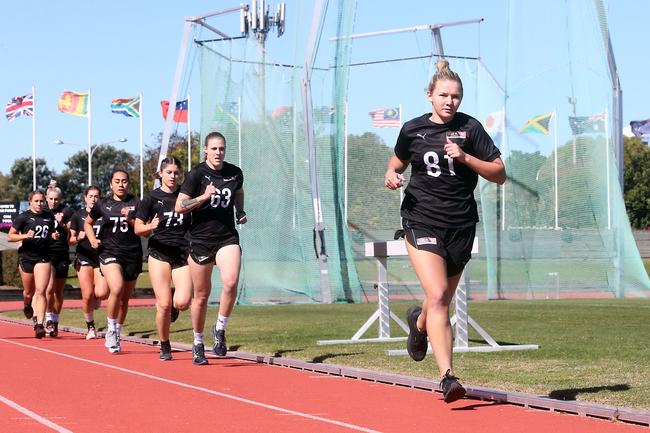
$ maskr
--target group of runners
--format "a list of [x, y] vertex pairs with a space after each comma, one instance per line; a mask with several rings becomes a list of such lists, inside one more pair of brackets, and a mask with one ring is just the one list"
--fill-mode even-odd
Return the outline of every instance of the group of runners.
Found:
[[160, 340], [160, 360], [171, 360], [170, 323], [177, 319], [179, 311], [191, 309], [194, 338], [192, 362], [197, 365], [205, 365], [204, 332], [213, 266], [219, 266], [223, 285], [218, 316], [211, 332], [214, 338], [213, 352], [220, 357], [227, 354], [225, 330], [235, 302], [240, 268], [241, 252], [236, 224], [248, 222], [244, 208], [243, 175], [241, 169], [225, 161], [226, 141], [222, 134], [214, 131], [205, 138], [204, 148], [206, 159], [189, 172], [181, 186], [181, 163], [175, 158], [164, 158], [157, 174], [162, 184], [141, 200], [128, 193], [129, 173], [122, 169], [114, 169], [110, 179], [110, 192], [103, 198], [98, 187], [90, 186], [84, 191], [85, 208], [75, 212], [61, 203], [61, 191], [58, 187], [48, 188], [47, 192], [35, 191], [29, 195], [29, 209], [17, 217], [9, 231], [8, 241], [19, 242], [19, 269], [23, 285], [24, 315], [33, 320], [35, 337], [57, 336], [59, 317], [63, 303], [63, 290], [69, 267], [69, 245], [76, 245], [75, 265], [82, 295], [82, 308], [87, 327], [86, 339], [97, 338], [94, 315], [102, 300], [106, 300], [107, 322], [104, 344], [112, 354], [121, 352], [120, 334], [128, 312], [129, 301], [142, 268], [143, 256], [141, 237], [149, 237], [148, 254], [149, 275], [156, 298], [156, 324]]
[[[222, 134], [214, 132], [207, 135], [204, 142], [205, 160], [192, 169], [180, 186], [181, 170], [179, 161], [174, 158], [163, 159], [158, 175], [162, 185], [140, 201], [127, 193], [129, 174], [116, 169], [111, 176], [111, 193], [102, 199], [97, 187], [88, 187], [84, 194], [86, 208], [72, 215], [60, 202], [60, 192], [33, 192], [29, 198], [30, 208], [17, 218], [9, 234], [9, 241], [20, 241], [20, 270], [24, 285], [25, 315], [29, 318], [35, 314], [35, 336], [41, 339], [47, 332], [55, 336], [62, 302], [61, 291], [67, 275], [67, 243], [77, 245], [76, 267], [83, 297], [83, 311], [88, 327], [87, 339], [96, 337], [93, 315], [98, 300], [107, 298], [107, 329], [105, 343], [111, 353], [120, 352], [120, 331], [127, 315], [129, 299], [142, 268], [141, 236], [149, 236], [148, 255], [149, 274], [156, 297], [156, 324], [161, 342], [160, 360], [172, 359], [168, 330], [180, 311], [190, 308], [194, 336], [192, 361], [198, 365], [208, 364], [204, 351], [204, 327], [214, 265], [219, 267], [223, 287], [216, 322], [212, 329], [214, 355], [223, 356], [227, 353], [225, 330], [235, 302], [240, 268], [241, 252], [236, 224], [246, 224], [242, 169], [225, 161], [226, 141]], [[463, 397], [465, 390], [454, 373], [452, 362], [452, 331], [449, 319], [449, 307], [464, 268], [470, 259], [478, 213], [473, 194], [479, 175], [488, 181], [502, 184], [507, 177], [499, 151], [477, 119], [458, 111], [463, 95], [462, 80], [442, 59], [426, 90], [433, 111], [406, 122], [402, 127], [384, 177], [385, 186], [394, 190], [403, 186], [405, 179], [402, 173], [411, 165], [411, 176], [401, 208], [402, 228], [411, 262], [424, 291], [424, 302], [407, 311], [408, 330], [407, 351], [418, 362], [425, 358], [430, 344], [439, 370], [444, 401], [451, 402]]]

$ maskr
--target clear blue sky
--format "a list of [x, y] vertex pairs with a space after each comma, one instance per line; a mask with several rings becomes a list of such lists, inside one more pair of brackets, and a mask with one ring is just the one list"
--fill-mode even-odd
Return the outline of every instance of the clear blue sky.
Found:
[[[37, 156], [45, 158], [51, 168], [61, 171], [67, 158], [82, 148], [71, 145], [54, 145], [57, 139], [86, 146], [87, 140], [87, 119], [59, 113], [56, 109], [57, 100], [64, 89], [93, 92], [93, 142], [100, 143], [126, 137], [128, 142], [114, 144], [135, 154], [139, 151], [138, 121], [110, 113], [110, 99], [134, 97], [142, 92], [144, 96], [144, 145], [152, 144], [152, 137], [164, 129], [158, 101], [169, 98], [182, 31], [184, 18], [226, 8], [239, 3], [198, 0], [190, 2], [131, 1], [85, 2], [74, 0], [50, 1], [36, 0], [31, 2], [11, 2], [3, 4], [0, 16], [0, 56], [3, 66], [0, 70], [0, 98], [4, 104], [10, 97], [27, 94], [35, 85], [37, 100]], [[504, 44], [505, 0], [490, 1], [434, 2], [427, 0], [413, 0], [404, 2], [359, 0], [355, 32], [366, 32], [483, 17], [486, 21], [481, 27], [481, 50], [486, 63], [498, 75], [503, 73], [503, 63], [497, 59]], [[650, 30], [645, 17], [634, 0], [606, 1], [611, 35], [624, 95], [624, 123], [650, 117], [650, 87], [647, 83], [648, 60], [644, 58], [644, 45], [650, 38]], [[32, 156], [31, 118], [21, 117], [12, 122], [0, 120], [0, 146], [4, 156], [0, 161], [0, 171], [7, 174], [15, 158]], [[232, 34], [237, 34], [238, 16], [234, 14], [214, 21], [217, 27]], [[356, 116], [351, 116], [350, 131], [366, 129], [367, 111], [360, 110]], [[393, 103], [381, 98], [381, 91], [368, 92], [368, 110]], [[198, 105], [198, 68], [194, 68], [187, 88]], [[427, 108], [419, 90], [415, 96], [423, 103], [416, 108], [404, 111], [408, 118]], [[288, 0], [288, 23], [297, 11], [295, 0]], [[376, 46], [369, 53], [369, 58], [380, 58], [385, 51]], [[271, 35], [268, 48], [278, 47], [282, 40]], [[386, 141], [390, 142], [396, 130], [381, 131]], [[193, 111], [193, 129], [198, 130], [198, 110]], [[430, 51], [430, 46], [415, 47], [422, 53]], [[295, 37], [289, 25], [286, 37]], [[312, 17], [303, 10], [306, 21]], [[417, 90], [426, 83], [417, 83]], [[178, 130], [185, 133], [184, 124]], [[453, 49], [453, 43], [446, 46]]]

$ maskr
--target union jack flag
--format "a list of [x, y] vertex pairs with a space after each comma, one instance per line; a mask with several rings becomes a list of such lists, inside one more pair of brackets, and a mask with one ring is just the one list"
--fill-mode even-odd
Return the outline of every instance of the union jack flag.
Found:
[[33, 116], [33, 94], [29, 93], [28, 95], [15, 97], [9, 100], [6, 106], [5, 111], [6, 118], [10, 122], [21, 115]]
[[389, 108], [385, 109], [378, 109], [368, 112], [372, 119], [372, 126], [379, 128], [399, 128], [401, 125], [401, 119], [400, 112], [399, 108]]

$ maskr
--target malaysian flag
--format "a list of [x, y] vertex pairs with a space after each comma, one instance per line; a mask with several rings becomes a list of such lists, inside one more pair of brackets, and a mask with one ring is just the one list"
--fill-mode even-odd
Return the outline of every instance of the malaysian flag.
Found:
[[401, 124], [400, 108], [388, 108], [386, 109], [378, 109], [368, 112], [372, 119], [372, 126], [379, 128], [399, 128]]
[[29, 93], [28, 95], [15, 97], [8, 101], [5, 111], [6, 118], [10, 122], [21, 115], [33, 116], [33, 94]]

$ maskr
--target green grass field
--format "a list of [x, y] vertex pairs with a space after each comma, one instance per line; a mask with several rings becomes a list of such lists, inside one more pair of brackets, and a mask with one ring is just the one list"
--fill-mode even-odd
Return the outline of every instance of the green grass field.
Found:
[[[470, 301], [469, 313], [500, 343], [516, 343], [539, 344], [540, 350], [493, 353], [455, 354], [455, 367], [464, 382], [468, 384], [548, 396], [562, 399], [582, 401], [650, 410], [650, 349], [646, 341], [650, 333], [650, 300], [606, 300]], [[377, 307], [373, 304], [330, 305], [237, 306], [229, 325], [228, 342], [231, 349], [298, 359], [318, 363], [329, 363], [436, 379], [433, 356], [420, 363], [412, 362], [409, 357], [388, 357], [384, 350], [404, 348], [404, 343], [394, 343], [318, 346], [316, 340], [350, 338]], [[153, 309], [131, 309], [124, 331], [134, 335], [156, 338]], [[172, 341], [191, 343], [190, 313], [184, 311], [173, 326]], [[84, 327], [81, 311], [65, 311], [61, 321], [68, 325]], [[402, 318], [410, 303], [393, 301], [391, 308]], [[105, 312], [101, 309], [95, 317], [99, 326], [105, 325]], [[211, 306], [208, 318], [211, 323], [216, 313], [216, 308]], [[399, 328], [392, 324], [392, 335], [404, 335]], [[377, 337], [377, 329], [373, 327], [366, 336]], [[476, 335], [469, 335], [474, 344], [482, 344]], [[9, 313], [14, 317], [20, 317], [21, 313]]]

